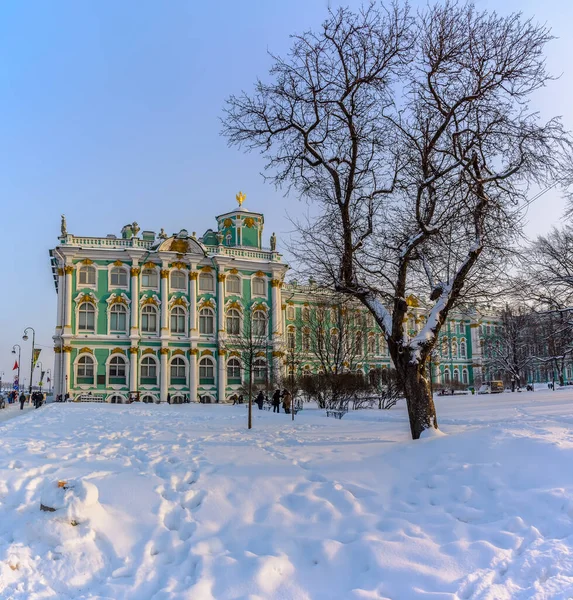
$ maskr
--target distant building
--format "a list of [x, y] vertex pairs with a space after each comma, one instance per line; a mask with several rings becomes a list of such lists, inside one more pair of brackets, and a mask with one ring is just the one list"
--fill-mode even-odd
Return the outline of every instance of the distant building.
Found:
[[[54, 375], [55, 394], [88, 395], [110, 402], [125, 402], [134, 392], [145, 402], [185, 401], [224, 402], [242, 386], [244, 378], [240, 355], [231, 351], [229, 342], [241, 329], [246, 310], [264, 331], [266, 347], [257, 354], [256, 385], [278, 381], [294, 369], [304, 373], [316, 372], [320, 368], [309, 347], [307, 323], [319, 306], [336, 306], [335, 296], [312, 285], [284, 284], [288, 266], [276, 250], [276, 238], [272, 235], [270, 248], [262, 247], [264, 215], [242, 208], [243, 195], [236, 196], [240, 207], [217, 217], [217, 228], [198, 238], [184, 229], [175, 235], [142, 231], [136, 223], [124, 226], [120, 236], [85, 237], [68, 234], [64, 217], [58, 246], [50, 251], [56, 289], [58, 293]], [[456, 315], [444, 326], [431, 371], [435, 386], [446, 386], [453, 380], [469, 385], [482, 376], [478, 316]], [[366, 374], [371, 370], [390, 367], [390, 361], [383, 337], [371, 317], [356, 306], [355, 342], [360, 346], [356, 363], [348, 367]], [[411, 298], [410, 330], [413, 334], [424, 321], [423, 309]], [[288, 351], [298, 351], [296, 365], [288, 363]]]

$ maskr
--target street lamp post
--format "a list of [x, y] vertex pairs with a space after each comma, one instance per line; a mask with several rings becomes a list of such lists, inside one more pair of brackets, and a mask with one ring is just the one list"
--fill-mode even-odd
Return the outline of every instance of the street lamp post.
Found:
[[41, 390], [43, 383], [43, 379], [42, 375], [43, 367], [43, 363], [40, 361], [38, 361], [36, 365], [36, 368], [40, 370], [40, 375], [39, 382], [38, 386], [40, 387], [40, 392], [43, 390]]
[[52, 374], [51, 369], [47, 369], [46, 374], [46, 376], [49, 382], [49, 387], [48, 394], [51, 395], [51, 384]]
[[12, 349], [12, 353], [16, 355], [16, 351], [15, 348], [18, 348], [18, 356], [17, 363], [18, 367], [17, 371], [18, 385], [18, 391], [20, 391], [21, 382], [20, 377], [21, 347], [19, 344], [15, 344]]
[[35, 339], [35, 330], [31, 327], [27, 327], [24, 331], [23, 340], [26, 341], [29, 339], [27, 334], [28, 330], [32, 330], [32, 352], [30, 366], [30, 374], [29, 393], [31, 396], [32, 390], [33, 373], [34, 363]]

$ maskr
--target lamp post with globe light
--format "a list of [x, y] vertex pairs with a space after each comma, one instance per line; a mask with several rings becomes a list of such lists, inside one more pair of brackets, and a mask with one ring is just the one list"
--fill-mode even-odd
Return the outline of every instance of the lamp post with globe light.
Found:
[[31, 327], [27, 327], [24, 331], [23, 340], [26, 341], [29, 339], [27, 334], [28, 330], [32, 330], [32, 352], [30, 366], [30, 374], [29, 393], [31, 396], [32, 390], [33, 371], [34, 365], [35, 339], [35, 330]]

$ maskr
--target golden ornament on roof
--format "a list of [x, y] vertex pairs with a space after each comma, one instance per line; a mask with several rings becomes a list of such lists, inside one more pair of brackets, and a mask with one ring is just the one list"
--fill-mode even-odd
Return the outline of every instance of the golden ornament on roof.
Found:
[[236, 196], [236, 200], [238, 203], [240, 207], [241, 207], [246, 198], [246, 194], [244, 194], [241, 190]]

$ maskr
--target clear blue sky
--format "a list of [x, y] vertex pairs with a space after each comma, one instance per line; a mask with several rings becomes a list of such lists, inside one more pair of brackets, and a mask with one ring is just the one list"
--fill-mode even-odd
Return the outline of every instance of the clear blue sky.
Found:
[[[123, 224], [136, 220], [143, 229], [177, 231], [183, 227], [200, 233], [214, 224], [214, 216], [232, 207], [237, 190], [247, 192], [246, 206], [265, 213], [267, 237], [273, 230], [284, 239], [291, 226], [284, 215], [304, 210], [304, 205], [288, 200], [262, 181], [260, 158], [229, 149], [218, 133], [223, 100], [231, 93], [250, 88], [257, 75], [264, 77], [270, 62], [266, 51], [285, 52], [289, 45], [288, 34], [318, 25], [324, 17], [329, 2], [318, 0], [220, 2], [123, 0], [84, 1], [4, 0], [0, 3], [0, 204], [2, 264], [0, 298], [0, 369], [6, 379], [12, 377], [12, 344], [22, 344], [22, 378], [29, 377], [30, 342], [21, 341], [23, 328], [33, 325], [45, 368], [51, 366], [56, 301], [47, 252], [56, 243], [61, 213], [66, 213], [69, 232], [80, 235], [118, 234]], [[547, 92], [539, 93], [539, 109], [548, 114], [563, 114], [569, 127], [573, 127], [571, 100], [573, 93], [572, 39], [573, 3], [569, 0], [481, 0], [477, 5], [502, 11], [520, 10], [550, 25], [559, 39], [552, 43], [548, 55], [551, 71], [564, 74]], [[530, 208], [528, 234], [543, 233], [560, 218], [564, 203], [555, 195], [549, 195]]]

